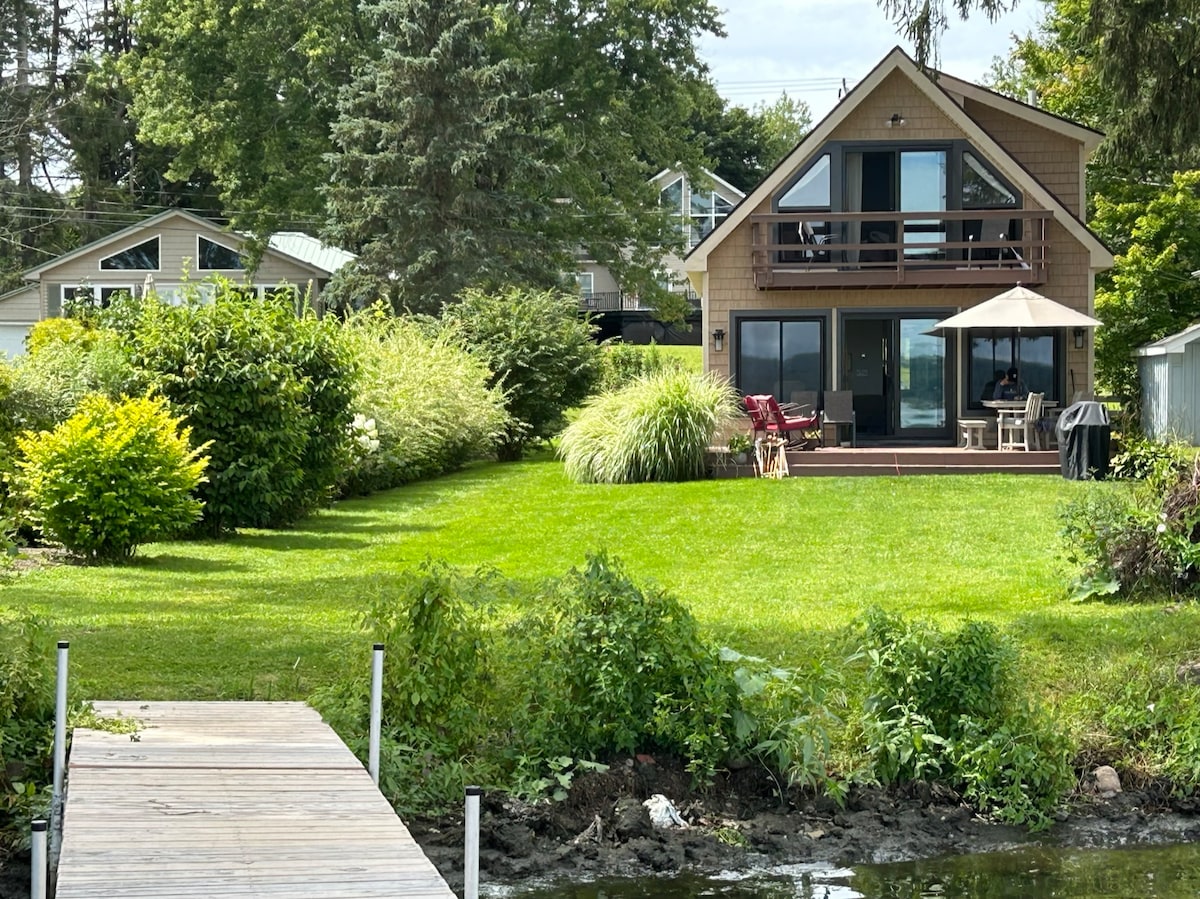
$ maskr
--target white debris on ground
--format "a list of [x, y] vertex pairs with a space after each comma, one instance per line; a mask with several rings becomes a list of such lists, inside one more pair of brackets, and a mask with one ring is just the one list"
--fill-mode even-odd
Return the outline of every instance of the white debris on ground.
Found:
[[678, 828], [687, 828], [688, 824], [683, 819], [674, 805], [668, 798], [661, 794], [654, 794], [641, 804], [647, 808], [651, 822], [655, 828], [663, 829]]

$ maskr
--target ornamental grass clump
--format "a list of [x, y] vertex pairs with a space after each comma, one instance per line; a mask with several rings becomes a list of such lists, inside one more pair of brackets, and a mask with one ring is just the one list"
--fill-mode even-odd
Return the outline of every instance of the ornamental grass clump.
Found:
[[55, 430], [19, 436], [21, 483], [34, 520], [49, 538], [61, 543], [70, 552], [92, 562], [117, 562], [131, 558], [139, 544], [175, 535], [197, 522], [204, 504], [193, 495], [207, 466], [206, 445], [193, 449], [190, 444], [191, 430], [170, 414], [165, 400], [158, 398], [129, 399], [117, 402], [97, 394], [82, 401], [78, 411]]
[[706, 473], [706, 452], [720, 423], [734, 413], [735, 395], [731, 385], [714, 375], [697, 375], [671, 371], [648, 375], [619, 390], [602, 393], [587, 404], [578, 418], [563, 434], [560, 450], [568, 476], [581, 483], [633, 483], [657, 481], [682, 481], [703, 478]]

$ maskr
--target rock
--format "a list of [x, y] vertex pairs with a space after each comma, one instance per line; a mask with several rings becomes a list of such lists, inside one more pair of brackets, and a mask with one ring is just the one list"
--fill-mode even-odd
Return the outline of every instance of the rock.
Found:
[[1183, 661], [1176, 669], [1176, 676], [1179, 681], [1187, 684], [1196, 685], [1200, 685], [1200, 660]]
[[1093, 773], [1096, 792], [1103, 798], [1110, 798], [1123, 791], [1117, 771], [1108, 765], [1097, 767]]
[[633, 797], [623, 797], [615, 803], [613, 811], [612, 829], [616, 837], [623, 842], [636, 838], [649, 836], [652, 832], [652, 826], [646, 809]]

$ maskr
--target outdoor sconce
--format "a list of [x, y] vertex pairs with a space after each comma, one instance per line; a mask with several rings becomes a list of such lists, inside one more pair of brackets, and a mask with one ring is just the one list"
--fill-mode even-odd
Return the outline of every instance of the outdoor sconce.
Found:
[[906, 124], [906, 120], [897, 112], [892, 114], [890, 118], [885, 123], [888, 128], [903, 126]]
[[1076, 349], [1083, 349], [1085, 345], [1085, 329], [1081, 327], [1076, 327], [1073, 332], [1074, 340], [1074, 345]]
[[718, 328], [712, 332], [713, 343], [713, 347], [716, 352], [721, 352], [723, 348], [725, 333], [724, 329]]

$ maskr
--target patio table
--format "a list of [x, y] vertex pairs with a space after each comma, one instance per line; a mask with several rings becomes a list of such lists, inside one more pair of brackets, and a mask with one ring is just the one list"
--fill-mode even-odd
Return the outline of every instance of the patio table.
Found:
[[[998, 416], [1001, 412], [1008, 412], [1023, 411], [1026, 406], [1026, 399], [1003, 400], [995, 399], [982, 401], [982, 406], [996, 411]], [[1042, 406], [1043, 413], [1050, 412], [1056, 414], [1060, 411], [1058, 401], [1043, 399]], [[1038, 433], [1038, 445], [1042, 446], [1042, 435]], [[1049, 449], [1049, 440], [1047, 436], [1045, 448]]]

